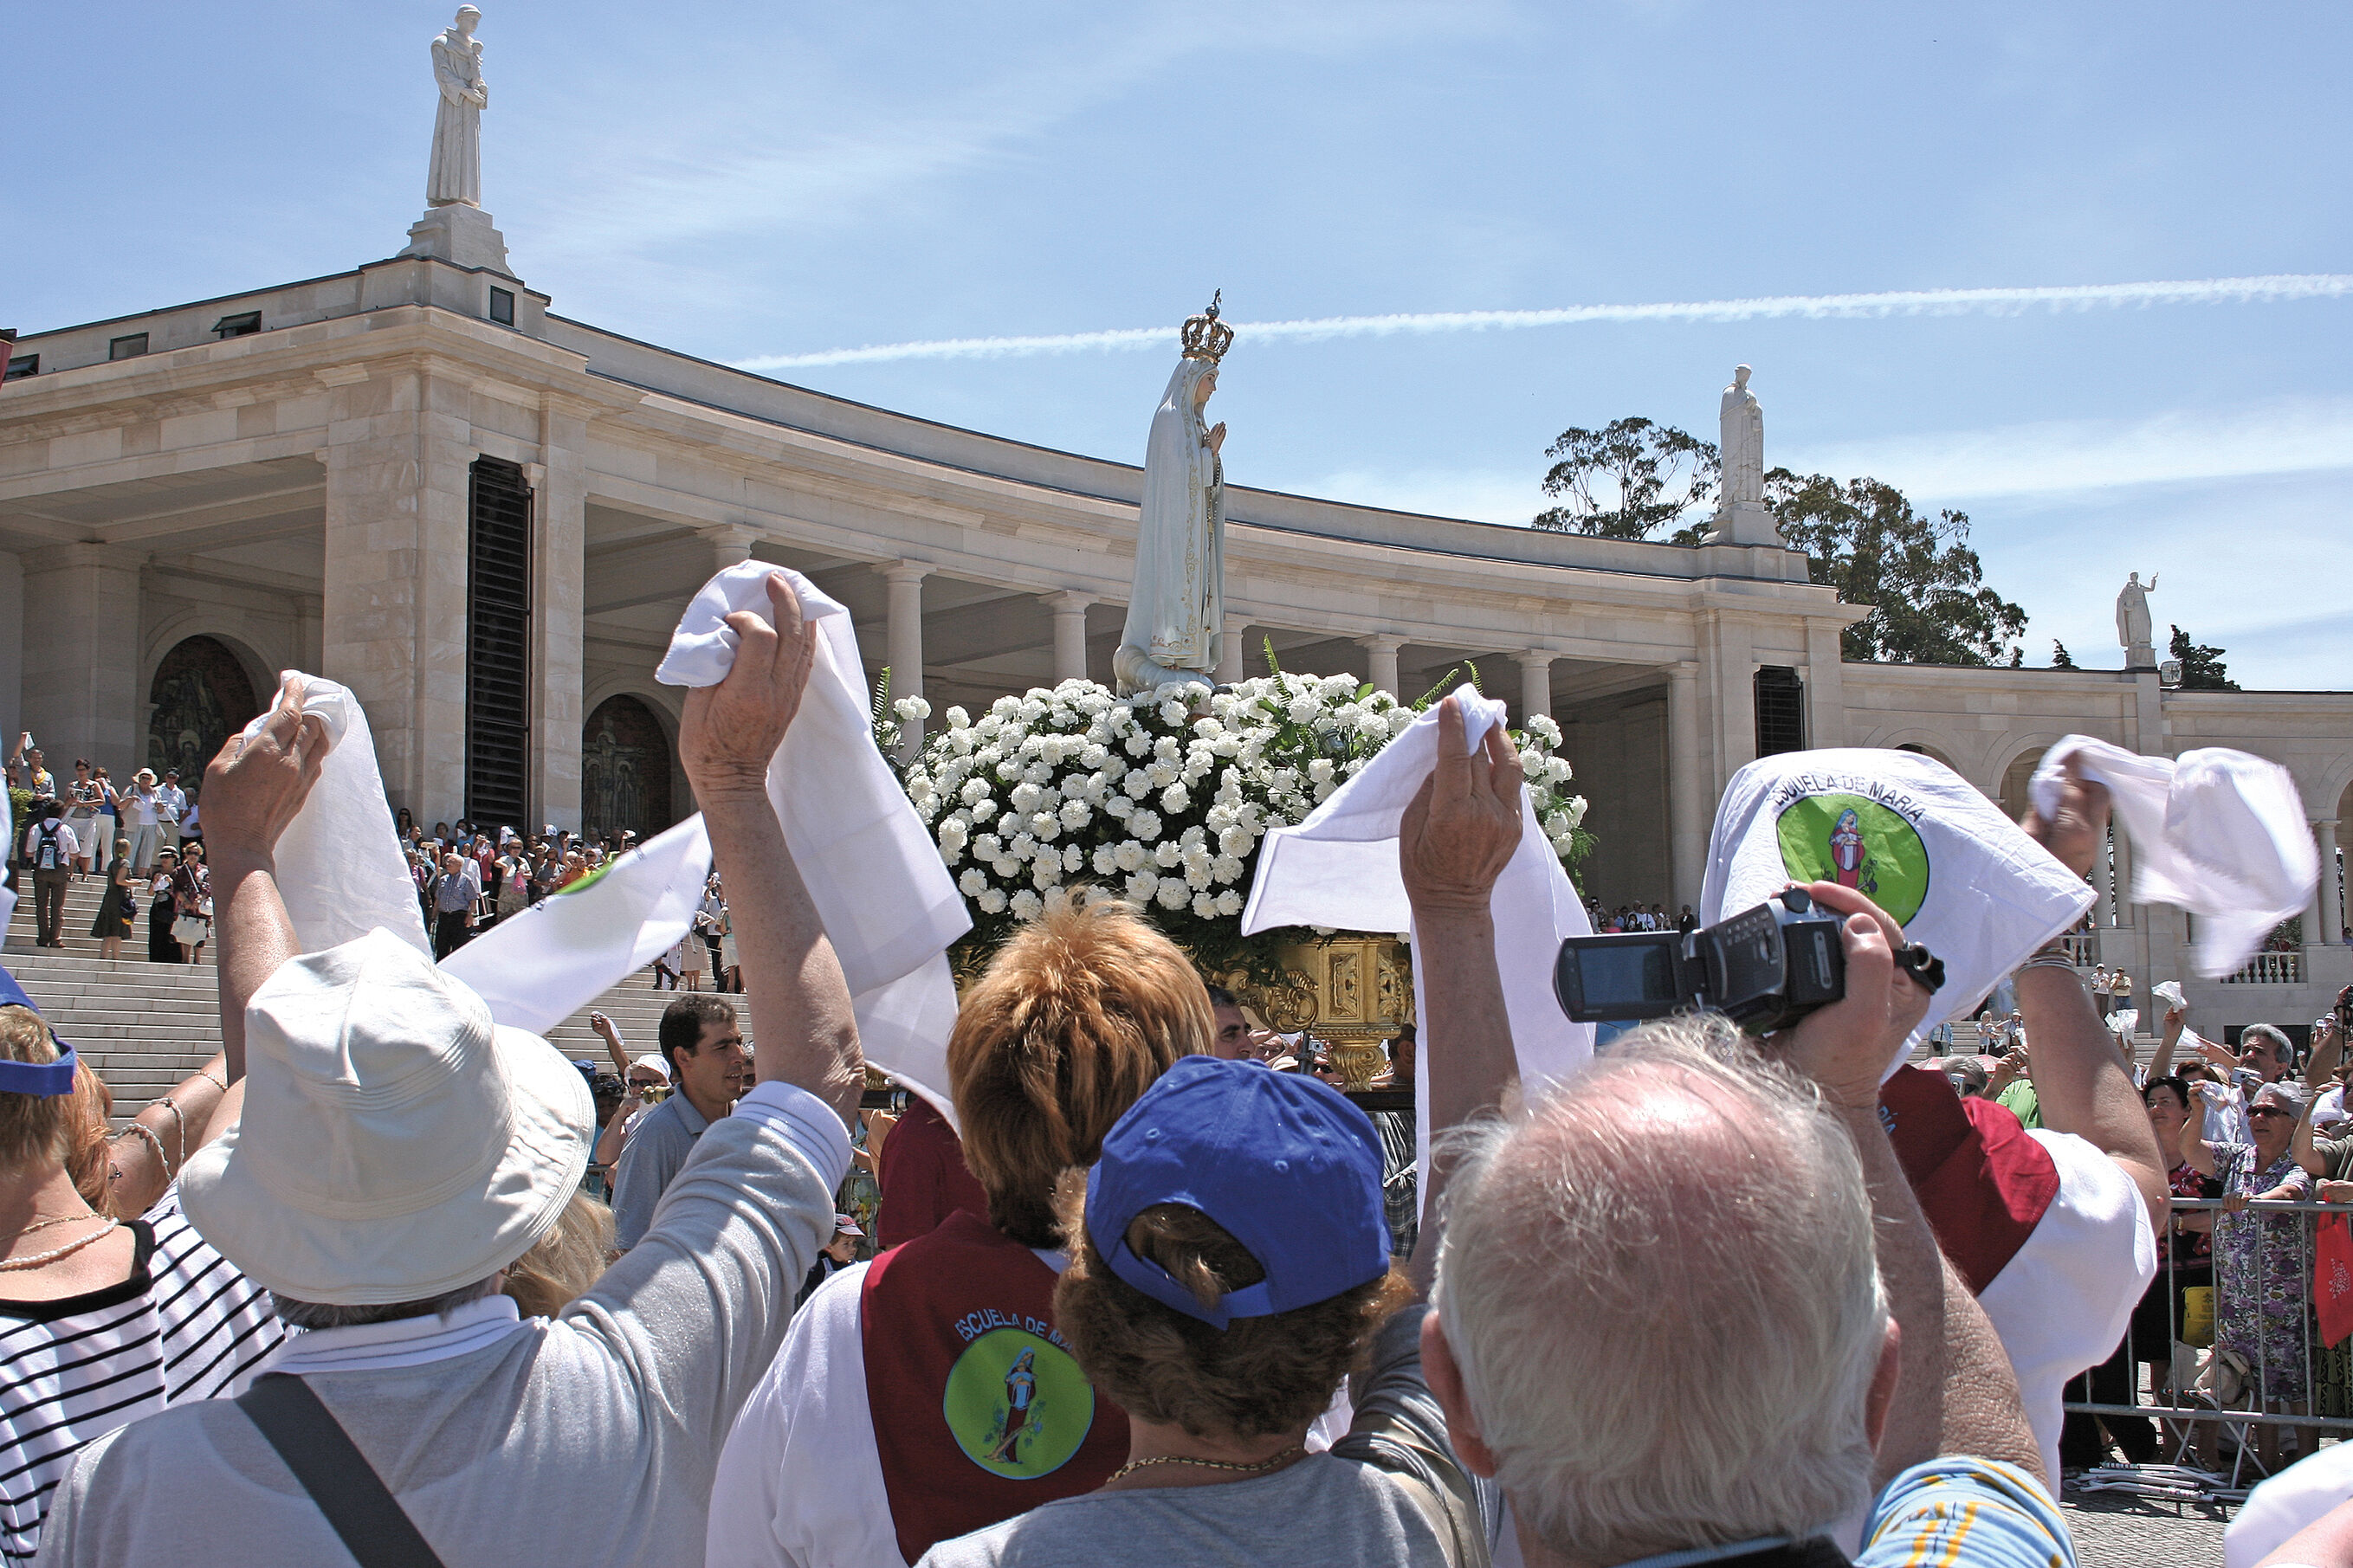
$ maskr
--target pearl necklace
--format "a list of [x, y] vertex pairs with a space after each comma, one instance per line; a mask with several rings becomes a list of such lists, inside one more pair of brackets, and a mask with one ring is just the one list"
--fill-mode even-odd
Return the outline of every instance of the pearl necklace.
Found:
[[[62, 1216], [66, 1219], [104, 1219], [101, 1226], [89, 1235], [51, 1251], [17, 1258], [0, 1258], [0, 1271], [22, 1271], [33, 1268], [71, 1255], [109, 1234], [118, 1222], [113, 1216], [101, 1216], [92, 1213], [85, 1215]], [[45, 1225], [61, 1223], [63, 1220], [51, 1220], [26, 1227], [26, 1231], [40, 1228]]]
[[1183, 1464], [1211, 1469], [1241, 1474], [1262, 1473], [1286, 1463], [1294, 1455], [1304, 1455], [1303, 1447], [1293, 1444], [1263, 1461], [1243, 1464], [1180, 1456], [1162, 1456], [1130, 1461], [1113, 1473], [1108, 1481], [1115, 1481], [1137, 1470], [1155, 1465]]

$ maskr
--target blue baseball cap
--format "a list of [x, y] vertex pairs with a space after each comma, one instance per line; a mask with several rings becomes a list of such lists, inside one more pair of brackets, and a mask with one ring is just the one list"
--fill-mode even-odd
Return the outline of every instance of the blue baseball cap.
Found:
[[[1336, 1090], [1308, 1076], [1271, 1072], [1258, 1063], [1194, 1056], [1178, 1059], [1114, 1124], [1089, 1176], [1085, 1218], [1089, 1237], [1113, 1274], [1165, 1305], [1223, 1330], [1232, 1319], [1267, 1316], [1321, 1302], [1380, 1278], [1389, 1268], [1392, 1248], [1382, 1204], [1382, 1154], [1371, 1120]], [[1134, 1255], [1124, 1241], [1129, 1226], [1146, 1207], [1170, 1204], [1194, 1207], [1232, 1235], [1261, 1263], [1266, 1277], [1207, 1308], [1159, 1264]]]

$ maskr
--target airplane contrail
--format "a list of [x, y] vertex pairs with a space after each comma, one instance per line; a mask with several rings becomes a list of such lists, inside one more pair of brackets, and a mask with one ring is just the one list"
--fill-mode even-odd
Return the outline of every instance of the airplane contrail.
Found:
[[[1253, 322], [1233, 321], [1238, 347], [1270, 339], [1317, 339], [1459, 331], [1511, 331], [1591, 322], [1729, 321], [1780, 318], [1869, 319], [1900, 316], [2021, 313], [2037, 309], [2057, 311], [2192, 304], [2251, 304], [2353, 295], [2353, 274], [2287, 274], [2204, 279], [2062, 286], [1935, 289], [1757, 298], [1691, 302], [1570, 306], [1555, 309], [1423, 312]], [[1174, 325], [1056, 334], [930, 340], [754, 357], [732, 362], [736, 368], [761, 371], [921, 359], [996, 358], [1168, 346], [1179, 330]]]

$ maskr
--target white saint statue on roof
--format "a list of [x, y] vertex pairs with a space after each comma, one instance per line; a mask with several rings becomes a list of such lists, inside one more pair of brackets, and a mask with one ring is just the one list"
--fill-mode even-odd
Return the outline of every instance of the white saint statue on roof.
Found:
[[487, 104], [487, 89], [480, 68], [482, 46], [473, 36], [481, 16], [479, 9], [470, 5], [459, 7], [452, 25], [433, 39], [430, 47], [439, 95], [428, 175], [427, 207], [460, 205], [480, 206], [480, 115]]
[[1217, 384], [1219, 362], [1232, 338], [1232, 330], [1218, 320], [1221, 291], [1204, 314], [1188, 319], [1182, 331], [1183, 353], [1153, 417], [1148, 441], [1135, 566], [1125, 626], [1113, 662], [1117, 689], [1124, 695], [1179, 680], [1212, 681], [1223, 652], [1222, 567], [1223, 482], [1220, 454], [1226, 425], [1206, 426], [1203, 410]]

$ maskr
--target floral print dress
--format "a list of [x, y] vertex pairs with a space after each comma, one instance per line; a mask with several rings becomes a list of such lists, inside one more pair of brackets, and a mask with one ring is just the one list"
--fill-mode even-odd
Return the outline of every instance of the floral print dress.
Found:
[[[2217, 1214], [2213, 1238], [2219, 1345], [2247, 1359], [2251, 1384], [2260, 1382], [2265, 1408], [2303, 1402], [2308, 1397], [2306, 1357], [2318, 1344], [2310, 1330], [2309, 1219], [2301, 1214], [2242, 1212]], [[2221, 1143], [2211, 1145], [2224, 1195], [2253, 1196], [2285, 1185], [2288, 1197], [2302, 1200], [2314, 1196], [2312, 1180], [2289, 1153], [2259, 1170], [2257, 1151], [2248, 1144]]]

